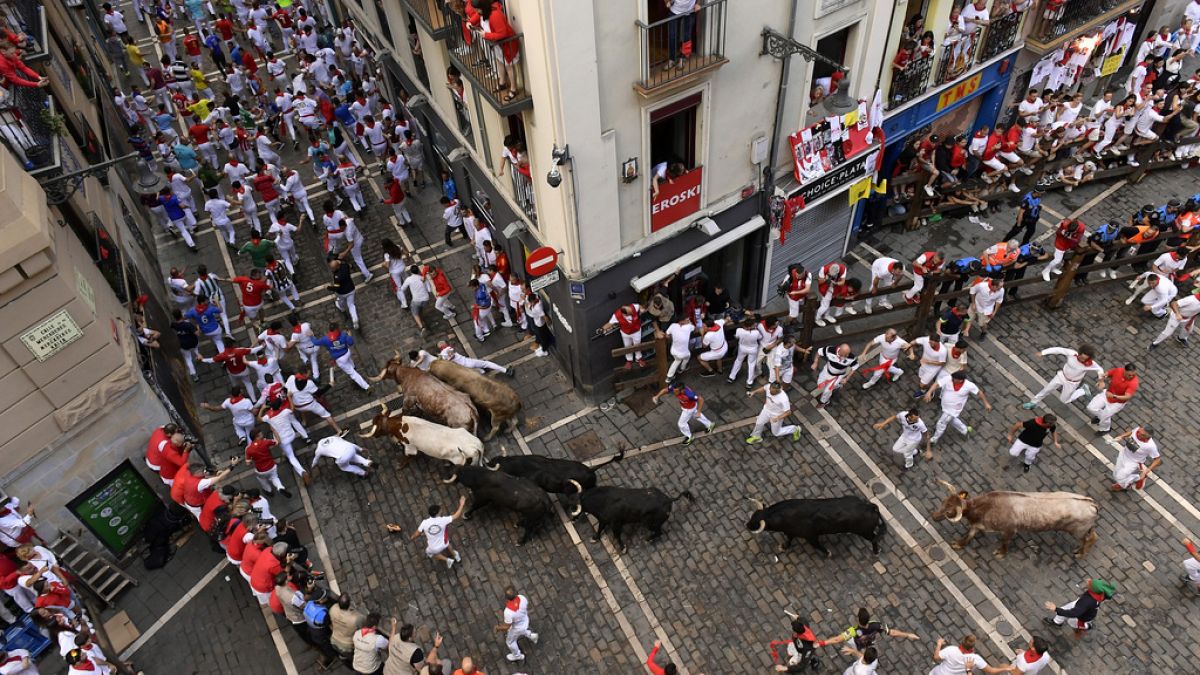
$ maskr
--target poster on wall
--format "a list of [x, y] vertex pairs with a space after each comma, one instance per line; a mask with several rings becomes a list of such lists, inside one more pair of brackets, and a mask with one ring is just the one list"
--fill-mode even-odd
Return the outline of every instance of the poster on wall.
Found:
[[701, 188], [703, 167], [697, 167], [673, 180], [659, 184], [659, 196], [651, 200], [651, 231], [655, 232], [698, 211], [701, 203]]
[[830, 172], [849, 158], [853, 157], [871, 146], [871, 132], [865, 103], [860, 103], [860, 108], [842, 116], [828, 117], [789, 136], [793, 160], [794, 176], [798, 183], [808, 183]]
[[165, 507], [163, 503], [127, 458], [112, 471], [77, 497], [68, 502], [67, 509], [87, 527], [110, 551], [119, 556], [129, 549], [136, 541], [147, 521]]
[[1073, 87], [1080, 82], [1113, 75], [1120, 69], [1131, 46], [1136, 27], [1136, 16], [1124, 15], [1084, 35], [1079, 36], [1042, 58], [1032, 70], [1029, 86], [1033, 88], [1046, 88], [1056, 92]]

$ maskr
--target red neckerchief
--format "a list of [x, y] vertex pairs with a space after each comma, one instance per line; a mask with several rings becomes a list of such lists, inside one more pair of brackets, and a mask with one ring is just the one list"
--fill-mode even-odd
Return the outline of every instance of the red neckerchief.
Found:
[[97, 669], [95, 665], [90, 659], [86, 659], [79, 663], [74, 664], [71, 668], [78, 670], [87, 671], [93, 671]]
[[515, 612], [519, 610], [520, 606], [520, 596], [506, 602], [506, 608], [510, 610]]
[[271, 328], [268, 328], [266, 332], [269, 335], [278, 335], [278, 333], [275, 329]]
[[722, 329], [722, 325], [714, 323], [713, 327], [708, 328], [708, 332], [714, 332], [718, 331]]
[[236, 396], [232, 396], [229, 400], [231, 404], [235, 404], [241, 401], [244, 397], [240, 395]]
[[1079, 362], [1085, 366], [1091, 366], [1094, 360], [1090, 357], [1085, 360], [1081, 358], [1076, 353], [1076, 357]]
[[194, 306], [198, 313], [203, 313], [208, 307], [208, 303], [198, 303]]
[[1098, 603], [1103, 602], [1106, 598], [1103, 593], [1097, 593], [1088, 589], [1088, 594]]
[[956, 358], [963, 353], [965, 353], [965, 350], [961, 350], [956, 346], [951, 348], [951, 356], [956, 357]]
[[[938, 352], [941, 351], [942, 347], [942, 343], [940, 342], [935, 343], [931, 342], [929, 343], [928, 343], [932, 351]], [[933, 344], [937, 344], [937, 349], [933, 348]]]
[[340, 330], [335, 331], [330, 331], [326, 334], [331, 341], [335, 341], [339, 339], [341, 334]]
[[1040, 659], [1041, 655], [1031, 648], [1026, 650], [1023, 654], [1023, 657], [1026, 663], [1033, 663]]
[[365, 636], [366, 635], [377, 632], [375, 628], [365, 627], [361, 629], [361, 635]]
[[959, 391], [964, 384], [965, 386], [966, 380], [956, 381], [952, 382], [952, 386], [955, 391]]
[[1035, 422], [1040, 425], [1044, 427], [1048, 427], [1049, 426], [1044, 420], [1042, 416], [1038, 416], [1036, 417], [1035, 418]]
[[293, 326], [292, 330], [293, 334], [298, 334], [302, 333], [302, 326], [298, 325], [297, 326]]

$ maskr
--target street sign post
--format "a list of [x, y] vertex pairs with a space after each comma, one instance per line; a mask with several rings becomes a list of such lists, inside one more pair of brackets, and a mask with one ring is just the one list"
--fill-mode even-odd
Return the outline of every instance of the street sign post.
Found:
[[529, 281], [532, 291], [537, 292], [546, 287], [556, 282], [560, 279], [560, 272], [556, 269], [549, 273], [531, 280]]
[[555, 269], [558, 258], [557, 252], [552, 247], [544, 246], [536, 249], [529, 253], [526, 259], [525, 264], [526, 271], [531, 278], [546, 274]]

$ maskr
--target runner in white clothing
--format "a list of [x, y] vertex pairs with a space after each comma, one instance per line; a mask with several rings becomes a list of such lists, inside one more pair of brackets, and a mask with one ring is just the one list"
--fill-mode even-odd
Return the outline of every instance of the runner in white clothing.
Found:
[[900, 436], [893, 444], [892, 451], [902, 455], [904, 459], [904, 470], [910, 469], [914, 466], [919, 447], [923, 440], [925, 444], [924, 458], [929, 461], [933, 456], [928, 428], [925, 423], [920, 417], [916, 407], [906, 411], [900, 411], [888, 418], [873, 425], [876, 430], [881, 430], [894, 421], [899, 422], [902, 432]]
[[991, 411], [992, 407], [983, 390], [967, 379], [965, 371], [960, 370], [952, 375], [943, 373], [924, 396], [926, 402], [930, 402], [935, 392], [941, 388], [941, 413], [935, 427], [935, 431], [930, 440], [932, 444], [939, 441], [950, 423], [963, 435], [969, 435], [973, 429], [959, 418], [970, 395], [977, 395], [983, 403], [987, 411]]
[[529, 630], [528, 599], [523, 595], [517, 594], [514, 587], [510, 586], [505, 589], [505, 607], [503, 611], [503, 623], [495, 627], [497, 631], [506, 633], [506, 644], [510, 652], [506, 657], [509, 662], [524, 661], [525, 655], [521, 652], [518, 640], [523, 637], [527, 638], [536, 645], [539, 635]]
[[673, 380], [677, 373], [685, 372], [691, 355], [689, 344], [692, 334], [695, 330], [691, 317], [685, 315], [666, 329], [665, 334], [670, 340], [670, 354], [673, 360], [667, 374], [668, 381]]
[[204, 210], [210, 214], [213, 226], [223, 234], [226, 241], [230, 246], [236, 246], [236, 234], [230, 218], [228, 214], [231, 204], [220, 197], [216, 189], [209, 189], [206, 194], [207, 198], [204, 205]]
[[228, 411], [231, 415], [232, 424], [239, 442], [244, 446], [249, 443], [256, 420], [254, 414], [254, 402], [245, 396], [242, 386], [233, 386], [230, 391], [230, 395], [218, 405], [202, 402], [200, 404], [202, 408], [214, 412]]
[[[450, 537], [449, 526], [463, 516], [467, 496], [461, 496], [456, 511], [448, 516], [439, 516], [442, 507], [432, 504], [428, 509], [428, 517], [422, 521], [410, 536], [410, 541], [415, 541], [423, 534], [426, 539], [425, 555], [430, 558], [443, 562], [450, 568], [461, 559], [460, 553], [453, 548]], [[390, 524], [385, 527], [391, 532], [403, 532], [399, 525]]]
[[277, 399], [268, 402], [260, 416], [260, 420], [265, 421], [269, 424], [275, 434], [278, 443], [291, 464], [297, 475], [303, 478], [307, 484], [312, 481], [304, 468], [296, 458], [292, 444], [298, 435], [303, 438], [306, 444], [311, 443], [308, 433], [295, 417], [290, 409], [283, 407], [283, 402]]
[[313, 469], [322, 457], [331, 457], [342, 471], [364, 478], [368, 477], [368, 471], [374, 463], [362, 455], [364, 449], [344, 439], [342, 435], [349, 433], [344, 431], [341, 435], [326, 437], [318, 441], [312, 464]]
[[318, 417], [337, 434], [343, 433], [336, 421], [328, 411], [316, 397], [320, 395], [321, 391], [317, 384], [303, 372], [297, 372], [287, 377], [284, 386], [289, 400], [294, 410], [314, 414]]
[[1043, 638], [1034, 634], [1029, 642], [1026, 650], [1017, 654], [1013, 659], [1010, 671], [1017, 675], [1036, 675], [1050, 664], [1051, 656], [1048, 651], [1048, 642]]
[[514, 373], [513, 368], [507, 368], [489, 360], [477, 359], [469, 358], [460, 354], [450, 345], [443, 340], [438, 343], [439, 354], [440, 359], [453, 362], [463, 367], [483, 372], [492, 371], [502, 373], [512, 377]]
[[791, 404], [780, 382], [775, 382], [746, 393], [750, 398], [759, 393], [764, 393], [764, 405], [756, 419], [754, 429], [746, 440], [747, 444], [759, 443], [763, 440], [762, 433], [765, 427], [769, 424], [773, 435], [777, 437], [790, 435], [793, 441], [798, 440], [800, 436], [800, 428], [794, 425], [784, 425], [783, 422], [792, 412]]
[[740, 327], [735, 330], [735, 339], [738, 345], [737, 354], [728, 378], [730, 383], [734, 382], [744, 361], [747, 370], [746, 385], [747, 390], [751, 389], [758, 373], [757, 358], [761, 346], [762, 334], [756, 327], [753, 318], [746, 318]]
[[1096, 348], [1082, 343], [1077, 350], [1053, 347], [1044, 349], [1038, 354], [1039, 358], [1051, 355], [1067, 357], [1063, 366], [1059, 371], [1032, 399], [1021, 406], [1025, 409], [1034, 409], [1050, 393], [1061, 387], [1059, 398], [1064, 403], [1070, 403], [1084, 396], [1090, 396], [1091, 390], [1083, 381], [1088, 372], [1094, 372], [1099, 381], [1098, 388], [1104, 388], [1104, 369], [1093, 358]]
[[911, 343], [908, 349], [908, 355], [910, 359], [916, 359], [914, 352], [916, 347], [921, 347], [922, 351], [918, 373], [919, 386], [913, 395], [914, 399], [923, 396], [944, 370], [947, 362], [949, 349], [940, 341], [940, 337], [936, 331], [927, 336], [923, 336], [916, 339]]
[[[728, 343], [724, 331], [726, 319], [705, 319], [703, 334], [701, 340], [701, 345], [707, 349], [699, 355], [699, 361], [702, 368], [701, 377], [711, 377], [717, 375], [723, 368], [723, 359], [728, 350]], [[715, 360], [716, 366], [709, 365]]]
[[864, 347], [858, 358], [860, 362], [865, 361], [872, 346], [877, 346], [879, 351], [879, 366], [868, 368], [863, 372], [873, 371], [871, 378], [861, 386], [864, 390], [873, 387], [886, 374], [888, 381], [896, 381], [902, 376], [904, 371], [896, 366], [902, 352], [910, 349], [910, 343], [899, 337], [895, 329], [889, 328], [884, 333], [876, 337]]
[[296, 315], [289, 316], [289, 322], [292, 326], [292, 331], [289, 341], [289, 348], [294, 347], [300, 352], [303, 361], [308, 360], [314, 380], [319, 378], [318, 348], [313, 343], [314, 334], [310, 323], [301, 321]]
[[1156, 442], [1153, 438], [1154, 430], [1148, 426], [1139, 426], [1113, 439], [1121, 446], [1112, 474], [1114, 483], [1110, 486], [1110, 491], [1124, 491], [1130, 488], [1143, 489], [1148, 474], [1163, 463]]
[[[887, 290], [901, 283], [904, 279], [904, 265], [898, 260], [888, 257], [880, 257], [871, 263], [871, 283], [868, 293], [874, 293]], [[869, 314], [873, 311], [874, 297], [867, 297], [864, 302], [864, 311]], [[886, 309], [892, 309], [893, 305], [888, 301], [887, 296], [879, 296], [879, 305]]]

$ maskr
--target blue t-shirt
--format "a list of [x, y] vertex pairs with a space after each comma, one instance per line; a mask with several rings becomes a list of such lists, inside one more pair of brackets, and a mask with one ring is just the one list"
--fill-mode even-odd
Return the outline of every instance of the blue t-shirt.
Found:
[[224, 56], [223, 52], [221, 39], [214, 33], [212, 33], [203, 40], [205, 45], [213, 54], [215, 56], [219, 54], [221, 58]]
[[335, 360], [346, 354], [354, 343], [352, 336], [340, 331], [336, 339], [331, 339], [328, 335], [324, 335], [314, 338], [312, 341], [314, 345], [325, 347], [328, 351], [331, 357]]
[[457, 189], [456, 184], [452, 177], [447, 179], [442, 184], [444, 195], [452, 201], [457, 199]]
[[174, 115], [164, 112], [156, 115], [152, 118], [157, 128], [160, 132], [167, 132], [172, 130], [175, 119]]
[[357, 121], [351, 111], [349, 106], [343, 103], [335, 108], [334, 111], [335, 118], [342, 124], [346, 126], [353, 126]]
[[177, 220], [185, 218], [185, 213], [177, 196], [172, 195], [167, 197], [160, 196], [159, 201], [164, 208], [168, 216], [172, 220]]
[[197, 160], [197, 153], [190, 146], [180, 143], [173, 147], [174, 154], [181, 168], [185, 170], [191, 170], [197, 168], [200, 164]]
[[1033, 196], [1032, 191], [1023, 197], [1021, 204], [1025, 211], [1023, 220], [1036, 222], [1040, 218], [1041, 206], [1041, 199]]
[[474, 301], [476, 305], [482, 308], [491, 308], [491, 300], [489, 292], [481, 285], [476, 288], [474, 295]]
[[212, 304], [208, 304], [202, 312], [195, 307], [187, 311], [186, 316], [197, 324], [205, 335], [210, 335], [219, 331], [221, 327], [219, 318], [221, 313], [219, 308]]

